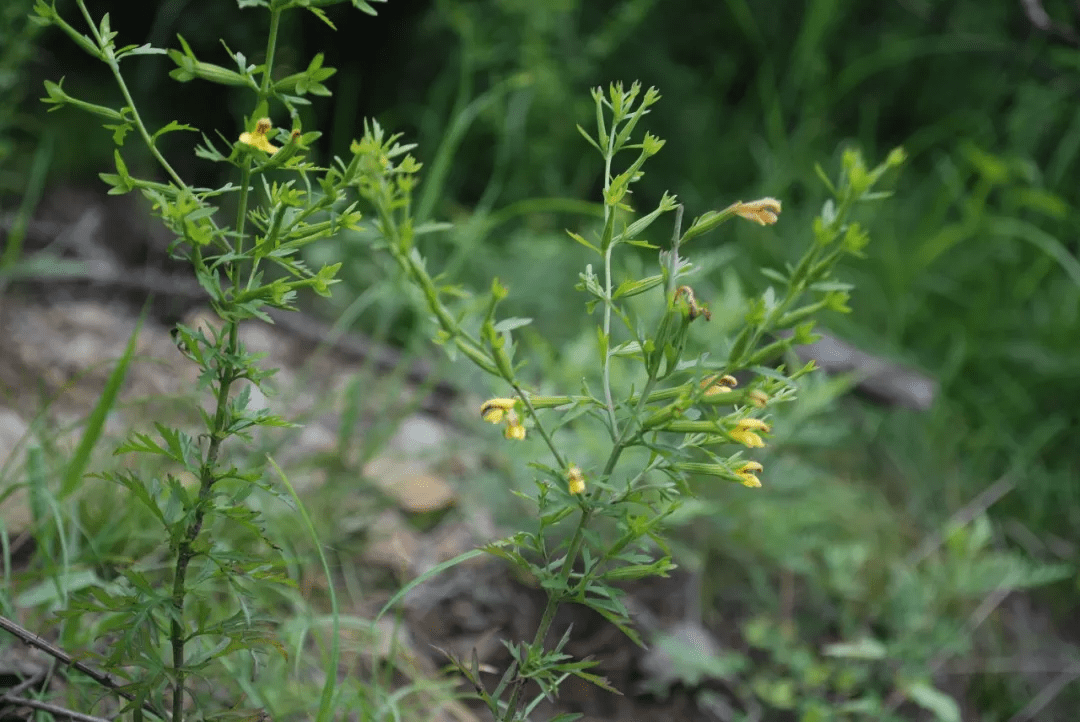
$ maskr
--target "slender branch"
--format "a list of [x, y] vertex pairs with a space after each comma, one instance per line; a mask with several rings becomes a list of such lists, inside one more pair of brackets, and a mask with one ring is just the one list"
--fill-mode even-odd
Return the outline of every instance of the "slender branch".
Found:
[[607, 153], [605, 153], [604, 192], [605, 211], [603, 248], [604, 258], [604, 278], [605, 288], [603, 330], [605, 341], [605, 349], [602, 360], [602, 381], [607, 409], [611, 436], [613, 440], [620, 437], [611, 389], [610, 376], [610, 354], [611, 336], [610, 331], [612, 307], [612, 272], [611, 265], [613, 240], [609, 237], [609, 229], [613, 228], [615, 206], [608, 204], [607, 195], [611, 185], [611, 170], [612, 160], [616, 151], [614, 145], [618, 123], [614, 118], [609, 135]]
[[12, 705], [28, 707], [48, 712], [55, 716], [82, 722], [110, 722], [106, 719], [70, 710], [47, 702], [5, 694], [0, 696], [0, 700]]
[[77, 0], [79, 6], [102, 53], [103, 59], [110, 68], [127, 105], [126, 109], [130, 111], [133, 123], [151, 154], [178, 187], [187, 190], [187, 185], [158, 150], [150, 134], [137, 110], [134, 100], [120, 71], [119, 64], [113, 52], [113, 47], [111, 43], [106, 43], [93, 22], [83, 0]]
[[512, 386], [515, 392], [526, 407], [536, 426], [537, 431], [539, 432], [552, 454], [559, 469], [565, 470], [568, 465], [558, 450], [553, 440], [543, 425], [541, 420], [531, 402], [528, 395], [520, 387], [515, 379], [506, 379]]
[[282, 9], [276, 8], [271, 10], [271, 16], [262, 81], [260, 88], [260, 100], [265, 100], [269, 95], [272, 81], [271, 77], [274, 59], [276, 54], [276, 45]]
[[[122, 686], [109, 674], [100, 672], [75, 659], [68, 653], [39, 636], [5, 617], [0, 616], [0, 627], [20, 639], [23, 643], [36, 648], [50, 655], [65, 665], [70, 667], [85, 675], [104, 687], [130, 701], [135, 701], [135, 696], [119, 688]], [[164, 720], [168, 718], [164, 713], [156, 709], [152, 703], [145, 701], [142, 706], [144, 710]]]

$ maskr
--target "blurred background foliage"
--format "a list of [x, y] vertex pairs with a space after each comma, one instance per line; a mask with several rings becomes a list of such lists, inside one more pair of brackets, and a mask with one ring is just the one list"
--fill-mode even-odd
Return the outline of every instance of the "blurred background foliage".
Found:
[[[1037, 28], [1022, 2], [807, 0], [801, 3], [667, 0], [390, 0], [375, 20], [340, 6], [329, 11], [336, 33], [313, 17], [288, 31], [282, 74], [302, 69], [316, 51], [340, 71], [328, 82], [335, 96], [306, 115], [304, 127], [321, 129], [325, 153], [344, 153], [369, 115], [416, 144], [425, 169], [416, 212], [424, 220], [453, 221], [454, 228], [425, 237], [430, 266], [467, 292], [498, 276], [511, 290], [506, 313], [535, 319], [523, 337], [536, 379], [546, 387], [574, 390], [591, 362], [593, 331], [579, 322], [582, 298], [572, 288], [586, 255], [562, 230], [587, 231], [593, 223], [601, 169], [574, 124], [592, 125], [590, 87], [620, 80], [658, 86], [665, 98], [647, 120], [648, 129], [668, 141], [636, 189], [640, 208], [652, 207], [665, 189], [677, 193], [690, 216], [767, 194], [783, 199], [785, 210], [777, 227], [726, 226], [723, 234], [688, 250], [704, 269], [696, 289], [716, 314], [706, 333], [721, 335], [742, 310], [746, 295], [768, 284], [756, 268], [781, 265], [809, 241], [809, 221], [826, 198], [814, 164], [835, 171], [842, 147], [858, 144], [875, 161], [900, 144], [910, 157], [889, 198], [868, 221], [873, 236], [866, 257], [842, 272], [856, 284], [850, 316], [823, 318], [824, 326], [871, 352], [920, 367], [940, 383], [939, 399], [928, 413], [882, 408], [843, 396], [843, 383], [819, 381], [804, 392], [814, 402], [791, 418], [759, 493], [706, 487], [684, 520], [689, 563], [727, 569], [702, 595], [717, 604], [791, 615], [776, 579], [795, 573], [799, 608], [819, 614], [810, 638], [879, 634], [902, 643], [904, 661], [924, 664], [942, 649], [973, 655], [970, 638], [959, 652], [939, 628], [913, 620], [918, 599], [962, 636], [970, 612], [992, 586], [959, 573], [1002, 561], [978, 550], [1017, 550], [1033, 563], [1076, 565], [1080, 514], [1080, 463], [1075, 439], [1080, 420], [1080, 183], [1080, 44], [1080, 10], [1065, 0], [1043, 2], [1053, 28]], [[258, 62], [265, 17], [213, 0], [173, 0], [125, 6], [112, 23], [126, 40], [175, 47], [178, 32], [209, 62], [229, 64], [218, 37]], [[390, 265], [371, 257], [360, 233], [312, 251], [345, 261], [347, 287], [336, 290], [333, 312], [354, 328], [408, 347], [425, 328], [416, 301], [403, 292]], [[95, 173], [112, 165], [109, 138], [72, 110], [44, 115], [34, 92], [0, 114], [7, 169], [26, 167], [46, 133], [56, 139], [51, 183], [95, 184]], [[153, 124], [177, 119], [233, 138], [245, 109], [201, 84], [161, 84], [168, 62], [152, 56], [131, 65]], [[89, 100], [111, 97], [112, 85], [67, 42], [49, 34], [27, 67], [32, 82], [67, 74], [66, 91]], [[996, 480], [1004, 478], [1012, 488], [977, 525], [928, 567], [909, 563], [912, 548]], [[1018, 586], [1062, 579], [1042, 592], [1057, 638], [1076, 639], [1077, 577], [1048, 566], [1014, 574]], [[1002, 711], [985, 719], [1009, 719], [1039, 687], [1038, 681], [1018, 675], [972, 684], [967, 695]], [[25, 66], [22, 46], [4, 41], [0, 91], [20, 101], [10, 69]], [[190, 159], [186, 170], [212, 184], [217, 169]], [[987, 637], [1007, 647], [1010, 625], [1000, 620]], [[655, 261], [644, 254], [624, 260], [629, 274]], [[7, 3], [4, 32], [20, 22]], [[19, 189], [5, 181], [5, 209]]]

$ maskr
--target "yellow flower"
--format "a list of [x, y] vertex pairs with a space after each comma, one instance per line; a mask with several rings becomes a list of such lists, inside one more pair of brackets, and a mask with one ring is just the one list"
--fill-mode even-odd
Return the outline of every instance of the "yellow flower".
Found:
[[740, 202], [736, 204], [735, 213], [741, 217], [759, 223], [761, 226], [775, 224], [781, 211], [781, 201], [770, 197], [767, 197], [747, 203]]
[[270, 143], [266, 136], [272, 127], [271, 121], [267, 117], [257, 120], [255, 129], [253, 133], [244, 132], [239, 137], [240, 142], [253, 146], [269, 154], [275, 153], [279, 148]]
[[758, 488], [762, 485], [756, 474], [763, 470], [762, 465], [755, 461], [750, 461], [745, 463], [735, 470], [736, 475], [739, 476], [743, 485], [752, 488]]
[[766, 445], [759, 435], [751, 431], [742, 429], [736, 429], [729, 433], [730, 437], [737, 442], [742, 444], [750, 448], [760, 448]]
[[526, 437], [526, 429], [521, 423], [516, 413], [510, 410], [507, 416], [507, 427], [504, 433], [507, 439], [522, 440]]
[[765, 444], [761, 437], [756, 433], [758, 431], [769, 432], [770, 428], [768, 424], [759, 419], [753, 418], [745, 418], [738, 421], [735, 429], [728, 433], [733, 440], [750, 448], [762, 448]]
[[568, 485], [568, 491], [572, 494], [582, 494], [585, 489], [585, 482], [584, 477], [580, 469], [575, 464], [571, 463], [567, 471]]
[[701, 382], [701, 387], [705, 389], [704, 394], [707, 398], [720, 393], [729, 393], [738, 384], [737, 379], [730, 375], [726, 374], [720, 377], [716, 375], [709, 376]]
[[516, 399], [508, 398], [493, 398], [483, 403], [480, 409], [480, 413], [483, 419], [493, 424], [500, 424], [508, 411], [512, 411], [516, 403]]
[[748, 395], [751, 402], [756, 406], [760, 408], [766, 406], [769, 400], [768, 395], [763, 391], [759, 389], [753, 389]]
[[740, 419], [735, 426], [740, 429], [748, 430], [763, 431], [767, 433], [771, 430], [769, 425], [760, 419], [747, 417], [749, 418]]
[[515, 410], [517, 400], [512, 398], [492, 398], [481, 405], [480, 412], [483, 419], [493, 424], [499, 424], [505, 419], [507, 425], [504, 434], [507, 439], [523, 440], [526, 434], [526, 430]]

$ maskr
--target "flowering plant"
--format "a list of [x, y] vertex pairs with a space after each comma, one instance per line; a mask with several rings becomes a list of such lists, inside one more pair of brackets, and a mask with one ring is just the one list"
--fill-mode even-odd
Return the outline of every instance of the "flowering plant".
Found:
[[[783, 204], [771, 196], [706, 212], [682, 229], [683, 207], [666, 193], [654, 209], [638, 217], [630, 204], [632, 186], [642, 177], [644, 164], [665, 142], [647, 132], [635, 136], [640, 120], [661, 97], [656, 90], [617, 84], [593, 91], [597, 125], [594, 135], [578, 126], [587, 143], [600, 154], [603, 166], [603, 224], [592, 239], [571, 231], [568, 236], [597, 255], [598, 271], [590, 263], [579, 276], [578, 290], [585, 293], [587, 315], [598, 311], [595, 376], [580, 394], [552, 394], [521, 377], [513, 332], [528, 319], [497, 319], [498, 307], [509, 291], [495, 280], [480, 317], [469, 318], [446, 305], [414, 243], [410, 196], [418, 168], [408, 155], [399, 165], [389, 161], [407, 150], [373, 123], [361, 144], [367, 152], [360, 192], [374, 210], [383, 247], [393, 255], [408, 280], [420, 289], [439, 327], [435, 339], [453, 355], [461, 352], [510, 393], [484, 401], [479, 410], [484, 421], [504, 425], [505, 438], [518, 444], [534, 433], [541, 439], [546, 459], [535, 461], [535, 527], [486, 546], [485, 550], [523, 569], [547, 592], [547, 603], [533, 640], [507, 643], [514, 661], [492, 690], [481, 678], [477, 664], [452, 659], [497, 721], [523, 720], [571, 674], [607, 688], [606, 680], [588, 671], [595, 661], [572, 659], [564, 650], [568, 636], [549, 646], [548, 635], [558, 609], [564, 603], [583, 604], [599, 613], [640, 644], [617, 584], [650, 576], [664, 576], [675, 567], [663, 536], [663, 523], [688, 493], [692, 477], [709, 477], [760, 488], [764, 466], [744, 453], [764, 446], [771, 427], [766, 417], [774, 406], [795, 400], [798, 379], [813, 369], [812, 363], [790, 370], [785, 362], [793, 345], [813, 342], [812, 315], [824, 310], [847, 311], [848, 286], [831, 278], [835, 263], [846, 254], [858, 254], [869, 238], [863, 228], [849, 218], [857, 203], [884, 196], [871, 190], [884, 173], [904, 160], [898, 148], [879, 166], [869, 170], [856, 150], [845, 152], [839, 180], [834, 184], [819, 170], [832, 195], [813, 225], [811, 245], [796, 265], [768, 274], [774, 284], [746, 309], [743, 326], [734, 337], [697, 349], [691, 345], [691, 324], [707, 323], [712, 314], [690, 284], [696, 269], [684, 252], [687, 244], [737, 216], [764, 226], [777, 223]], [[582, 416], [593, 420], [607, 440], [607, 454], [589, 459], [571, 456], [556, 433]], [[613, 255], [632, 245], [657, 251], [658, 272], [643, 278], [616, 278]], [[669, 247], [661, 249], [645, 240], [646, 232], [668, 213], [675, 213]], [[615, 165], [624, 153], [632, 158], [623, 168]], [[568, 534], [561, 526], [572, 519]]]

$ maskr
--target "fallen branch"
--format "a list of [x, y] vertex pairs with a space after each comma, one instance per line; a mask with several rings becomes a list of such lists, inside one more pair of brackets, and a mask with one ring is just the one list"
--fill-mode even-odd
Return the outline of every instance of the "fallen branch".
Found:
[[[0, 628], [4, 629], [28, 645], [37, 648], [53, 657], [65, 665], [71, 667], [94, 680], [99, 684], [130, 701], [134, 701], [136, 697], [121, 689], [121, 685], [115, 681], [111, 675], [100, 672], [75, 659], [68, 653], [39, 636], [14, 622], [0, 615]], [[149, 702], [145, 701], [142, 706], [144, 710], [163, 720], [168, 720], [167, 716], [158, 710]], [[97, 718], [83, 717], [77, 719], [86, 719], [97, 720]]]

